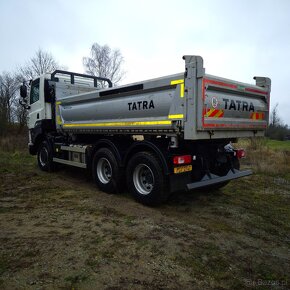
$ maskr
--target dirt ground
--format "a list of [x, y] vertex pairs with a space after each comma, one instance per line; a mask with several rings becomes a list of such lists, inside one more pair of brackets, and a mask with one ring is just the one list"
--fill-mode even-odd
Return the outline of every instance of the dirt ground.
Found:
[[98, 191], [86, 172], [80, 169], [65, 167], [54, 173], [41, 172], [37, 167], [35, 159], [24, 152], [9, 153], [0, 152], [0, 289], [181, 289], [243, 289], [247, 288], [268, 289], [290, 289], [290, 212], [289, 208], [290, 190], [290, 178], [258, 174], [232, 182], [221, 190], [208, 192], [199, 190], [188, 193], [174, 194], [166, 204], [156, 208], [146, 207], [136, 202], [126, 193], [118, 195], [111, 195]]

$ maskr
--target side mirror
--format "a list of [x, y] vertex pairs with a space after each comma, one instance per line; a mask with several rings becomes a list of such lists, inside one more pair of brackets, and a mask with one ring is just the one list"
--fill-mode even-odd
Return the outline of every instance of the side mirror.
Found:
[[27, 97], [27, 86], [24, 84], [20, 86], [20, 96], [24, 99], [28, 98]]
[[19, 104], [23, 106], [26, 109], [30, 109], [30, 106], [26, 104], [28, 103], [27, 96], [28, 95], [27, 92], [27, 87], [24, 82], [20, 87], [20, 95], [22, 99], [19, 100]]

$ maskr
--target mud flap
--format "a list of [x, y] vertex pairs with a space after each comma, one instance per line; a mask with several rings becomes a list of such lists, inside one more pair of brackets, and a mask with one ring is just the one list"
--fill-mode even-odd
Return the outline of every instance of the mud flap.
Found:
[[229, 172], [224, 176], [218, 176], [211, 173], [206, 174], [201, 180], [193, 183], [187, 184], [187, 190], [190, 190], [198, 188], [203, 187], [210, 185], [216, 184], [227, 181], [239, 178], [250, 175], [253, 173], [251, 170], [246, 170], [242, 171], [235, 169], [231, 170], [229, 170]]

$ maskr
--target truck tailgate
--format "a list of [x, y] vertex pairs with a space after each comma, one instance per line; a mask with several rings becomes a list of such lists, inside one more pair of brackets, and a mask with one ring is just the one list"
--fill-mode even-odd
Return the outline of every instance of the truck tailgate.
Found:
[[205, 75], [202, 81], [202, 100], [199, 100], [202, 118], [198, 120], [197, 130], [204, 130], [212, 129], [216, 130], [247, 130], [251, 129], [256, 130], [264, 130], [267, 126], [269, 115], [269, 92], [266, 88], [242, 83], [207, 75]]

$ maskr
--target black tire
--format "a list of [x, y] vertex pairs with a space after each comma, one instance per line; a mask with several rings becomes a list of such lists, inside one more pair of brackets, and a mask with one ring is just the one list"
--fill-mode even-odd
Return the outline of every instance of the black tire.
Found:
[[52, 150], [47, 141], [42, 141], [38, 149], [37, 155], [37, 159], [39, 168], [43, 171], [51, 172], [55, 170], [55, 165], [53, 161], [53, 155]]
[[165, 175], [164, 176], [163, 170], [158, 158], [154, 155], [148, 152], [140, 152], [133, 155], [128, 164], [126, 169], [126, 173], [127, 183], [128, 189], [135, 199], [139, 202], [146, 205], [153, 206], [158, 205], [166, 201], [168, 197], [168, 188]]
[[105, 192], [110, 193], [118, 193], [122, 191], [124, 182], [123, 181], [123, 174], [121, 169], [114, 154], [109, 149], [105, 148], [101, 148], [94, 154], [92, 170], [93, 177], [99, 189]]

